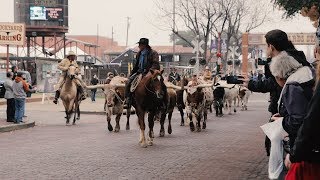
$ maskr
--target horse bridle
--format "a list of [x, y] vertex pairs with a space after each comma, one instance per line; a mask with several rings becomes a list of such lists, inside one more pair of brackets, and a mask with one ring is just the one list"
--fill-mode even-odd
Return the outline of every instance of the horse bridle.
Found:
[[[158, 98], [160, 98], [158, 94], [148, 88], [146, 84], [144, 85], [146, 90], [151, 93], [153, 94]], [[155, 79], [159, 76], [161, 75], [157, 75], [156, 77], [150, 79], [152, 80], [149, 81], [153, 82], [154, 80]], [[159, 81], [160, 81], [160, 80], [159, 79]]]

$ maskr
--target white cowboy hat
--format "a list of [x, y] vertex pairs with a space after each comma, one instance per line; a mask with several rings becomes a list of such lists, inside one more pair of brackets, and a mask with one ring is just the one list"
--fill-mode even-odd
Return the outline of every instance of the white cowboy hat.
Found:
[[76, 55], [73, 51], [69, 51], [67, 55], [67, 57], [72, 56], [76, 56]]
[[204, 68], [207, 70], [211, 69], [207, 66]]

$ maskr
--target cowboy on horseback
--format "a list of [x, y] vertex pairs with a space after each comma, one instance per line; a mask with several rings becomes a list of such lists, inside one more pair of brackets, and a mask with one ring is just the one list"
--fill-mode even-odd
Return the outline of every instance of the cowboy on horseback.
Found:
[[[76, 59], [76, 55], [73, 51], [69, 51], [69, 52], [66, 58], [61, 61], [58, 65], [58, 69], [62, 71], [62, 73], [59, 80], [57, 85], [56, 86], [57, 91], [56, 89], [55, 99], [53, 101], [56, 105], [58, 100], [58, 99], [60, 96], [60, 91], [65, 81], [65, 80], [69, 67], [72, 66], [76, 67], [76, 73], [79, 73], [80, 69], [75, 59]], [[74, 81], [77, 85], [78, 87], [78, 91], [79, 91], [81, 96], [81, 100], [87, 99], [84, 91], [84, 87], [86, 87], [86, 86], [82, 80], [76, 76], [75, 75]]]
[[[160, 70], [159, 57], [158, 53], [149, 46], [149, 39], [145, 38], [141, 38], [138, 43], [140, 51], [137, 54], [136, 59], [136, 63], [132, 71], [127, 83], [125, 91], [126, 100], [125, 101], [125, 108], [130, 107], [132, 102], [131, 103], [132, 99], [130, 89], [131, 85], [133, 81], [139, 74], [145, 75], [150, 71], [148, 70], [153, 69]], [[167, 93], [166, 88], [163, 82], [162, 83], [162, 89], [165, 93], [166, 94]]]

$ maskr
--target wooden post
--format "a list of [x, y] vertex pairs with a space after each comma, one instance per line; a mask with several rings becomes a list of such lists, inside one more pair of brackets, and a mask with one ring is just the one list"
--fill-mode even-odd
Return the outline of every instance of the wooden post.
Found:
[[249, 42], [248, 38], [248, 34], [247, 32], [242, 35], [242, 73], [246, 78], [248, 75], [248, 48]]
[[7, 45], [7, 53], [6, 66], [6, 72], [9, 72], [9, 45]]

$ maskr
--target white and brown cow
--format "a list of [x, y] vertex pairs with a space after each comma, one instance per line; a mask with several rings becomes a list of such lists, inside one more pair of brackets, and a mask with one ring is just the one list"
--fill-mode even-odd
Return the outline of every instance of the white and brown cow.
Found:
[[247, 110], [247, 106], [248, 100], [251, 94], [251, 92], [248, 88], [241, 86], [240, 85], [239, 92], [239, 96], [241, 104], [241, 110]]
[[[93, 86], [87, 86], [88, 89], [101, 88], [105, 89], [104, 90], [106, 105], [106, 110], [105, 110], [107, 118], [108, 124], [108, 129], [109, 131], [113, 131], [113, 127], [111, 124], [111, 117], [112, 115], [116, 115], [116, 125], [114, 130], [115, 132], [119, 132], [120, 130], [120, 126], [119, 122], [123, 111], [124, 93], [125, 89], [125, 83], [127, 80], [127, 78], [118, 76], [115, 76], [111, 81], [109, 84], [101, 84]], [[127, 121], [126, 128], [128, 130], [130, 129], [129, 122], [130, 121]]]

